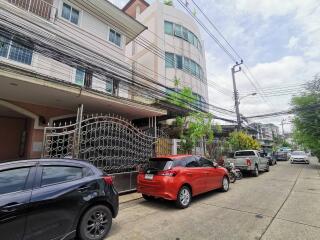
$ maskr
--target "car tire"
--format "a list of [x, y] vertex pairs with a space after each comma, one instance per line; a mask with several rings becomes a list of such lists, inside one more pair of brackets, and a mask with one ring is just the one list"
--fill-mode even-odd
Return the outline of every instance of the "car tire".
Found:
[[229, 178], [231, 183], [235, 183], [236, 181], [236, 176], [231, 170], [229, 173]]
[[222, 180], [222, 184], [221, 191], [223, 192], [227, 192], [229, 190], [230, 184], [229, 180], [225, 175]]
[[178, 192], [177, 198], [176, 201], [176, 205], [178, 208], [183, 209], [189, 207], [190, 204], [192, 199], [192, 196], [190, 188], [187, 186], [182, 186]]
[[79, 240], [102, 240], [106, 237], [110, 230], [112, 225], [112, 214], [109, 208], [103, 205], [98, 205], [92, 207], [86, 211], [80, 221], [78, 229], [78, 236]]
[[258, 177], [259, 175], [259, 170], [257, 165], [255, 165], [255, 167], [253, 171], [252, 170], [252, 174], [254, 177]]
[[155, 198], [152, 196], [147, 195], [143, 194], [142, 195], [142, 196], [145, 200], [150, 201], [154, 200]]

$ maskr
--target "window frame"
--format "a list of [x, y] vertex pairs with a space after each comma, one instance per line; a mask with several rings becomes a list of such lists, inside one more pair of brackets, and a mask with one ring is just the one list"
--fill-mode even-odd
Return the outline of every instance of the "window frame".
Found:
[[[175, 55], [174, 53], [166, 52], [165, 53], [165, 68], [175, 68]], [[168, 64], [169, 62], [166, 60], [169, 59], [168, 56], [169, 54], [171, 59], [172, 56], [172, 61], [170, 60], [170, 65]]]
[[[84, 87], [86, 75], [86, 69], [82, 67], [78, 66], [79, 67], [76, 67], [74, 71], [74, 75], [73, 80], [74, 80], [73, 82], [77, 85], [83, 87]], [[76, 82], [77, 73], [78, 69], [79, 71], [82, 70], [83, 70], [84, 73], [82, 81], [82, 84], [80, 84]]]
[[[107, 41], [113, 45], [117, 47], [122, 49], [123, 47], [123, 34], [118, 31], [115, 29], [111, 27], [108, 27], [107, 36]], [[110, 40], [110, 34], [112, 30], [115, 34], [116, 37], [118, 33], [119, 36], [120, 34], [120, 45], [119, 45], [116, 43]]]
[[[165, 34], [173, 36], [174, 34], [174, 23], [169, 21], [166, 21], [165, 19], [164, 24], [164, 32]], [[166, 27], [168, 24], [171, 25], [172, 29], [170, 30], [172, 30], [171, 33], [167, 32], [167, 28]]]
[[[174, 36], [181, 38], [183, 38], [183, 29], [182, 31], [183, 26], [179, 24], [174, 24]], [[177, 29], [179, 29], [180, 27], [180, 31], [177, 31]]]
[[[15, 35], [13, 34], [8, 34], [8, 36], [5, 36], [5, 34], [2, 34], [1, 37], [8, 39], [8, 47], [7, 47], [5, 56], [1, 55], [0, 54], [0, 58], [20, 64], [26, 65], [28, 66], [32, 66], [34, 55], [34, 53], [33, 48], [28, 47], [23, 45], [17, 41], [15, 41]], [[15, 44], [18, 46], [15, 48], [21, 47], [19, 48], [24, 48], [24, 53], [26, 53], [26, 50], [30, 52], [29, 53], [31, 56], [30, 60], [29, 58], [27, 59], [31, 61], [26, 62], [20, 61], [11, 57], [10, 58], [12, 51], [13, 47], [11, 47]]]
[[[60, 18], [67, 22], [72, 24], [76, 26], [80, 26], [81, 21], [82, 17], [82, 10], [77, 7], [76, 7], [72, 4], [66, 1], [61, 1], [60, 14], [59, 13]], [[64, 17], [63, 17], [62, 13], [63, 15], [63, 9], [64, 5], [66, 5], [70, 7], [70, 15], [68, 19]], [[73, 10], [78, 11], [78, 19], [77, 23], [75, 23], [71, 21], [72, 17]]]
[[[177, 69], [183, 70], [183, 56], [182, 55], [174, 54], [175, 66], [176, 70]], [[179, 63], [178, 65], [178, 58], [181, 59], [181, 67], [178, 67]]]

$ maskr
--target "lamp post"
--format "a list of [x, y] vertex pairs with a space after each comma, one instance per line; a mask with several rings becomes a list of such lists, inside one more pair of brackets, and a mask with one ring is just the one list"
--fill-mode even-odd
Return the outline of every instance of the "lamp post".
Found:
[[237, 104], [240, 104], [240, 100], [244, 99], [245, 98], [250, 96], [254, 96], [258, 94], [255, 92], [244, 96], [240, 98], [239, 99], [239, 103]]

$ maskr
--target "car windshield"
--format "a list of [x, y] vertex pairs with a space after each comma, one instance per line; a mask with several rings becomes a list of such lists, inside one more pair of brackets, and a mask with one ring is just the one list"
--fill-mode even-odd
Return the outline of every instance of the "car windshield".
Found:
[[254, 151], [237, 151], [239, 152], [235, 152], [235, 156], [237, 157], [246, 156], [255, 156], [255, 155]]
[[292, 152], [292, 155], [298, 155], [302, 156], [305, 155], [305, 152], [301, 151], [296, 151]]

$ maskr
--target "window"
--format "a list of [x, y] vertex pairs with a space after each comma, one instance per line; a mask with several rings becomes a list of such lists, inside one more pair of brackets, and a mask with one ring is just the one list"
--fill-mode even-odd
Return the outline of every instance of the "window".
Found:
[[177, 24], [175, 24], [175, 33], [174, 31], [175, 36], [180, 37], [182, 37], [182, 26]]
[[65, 3], [63, 3], [63, 6], [61, 16], [65, 19], [77, 25], [78, 25], [79, 19], [79, 15], [80, 15], [79, 11], [75, 9], [69, 5]]
[[176, 64], [176, 68], [181, 69], [183, 68], [182, 56], [178, 55], [175, 55]]
[[190, 60], [188, 58], [184, 57], [184, 70], [189, 71], [190, 67]]
[[165, 22], [164, 29], [165, 27], [164, 31], [165, 29], [165, 34], [173, 35], [173, 23], [166, 21]]
[[33, 49], [29, 47], [23, 45], [15, 38], [11, 36], [6, 36], [0, 35], [0, 57], [2, 57], [16, 61], [25, 64], [31, 65], [33, 53]]
[[175, 54], [166, 52], [165, 55], [165, 67], [168, 68], [174, 68], [174, 55]]
[[109, 41], [115, 44], [120, 47], [121, 47], [121, 34], [112, 29], [110, 29], [109, 34]]
[[0, 194], [4, 194], [24, 190], [29, 171], [30, 168], [15, 168], [17, 169], [13, 169], [5, 170], [0, 172]]
[[200, 166], [205, 167], [213, 167], [213, 162], [209, 160], [204, 158], [200, 158], [200, 161], [199, 159]]
[[191, 74], [195, 75], [196, 73], [196, 63], [192, 60], [190, 60], [190, 66]]
[[113, 91], [113, 80], [109, 79], [107, 79], [106, 82], [106, 92], [111, 93], [112, 95]]
[[188, 157], [186, 158], [187, 164], [186, 162], [186, 167], [198, 167], [200, 166], [197, 158], [195, 157]]
[[195, 64], [196, 70], [196, 77], [200, 78], [200, 68], [198, 64]]
[[192, 44], [194, 45], [194, 34], [192, 32], [188, 32], [188, 41]]
[[44, 166], [43, 168], [41, 186], [58, 183], [75, 180], [82, 178], [83, 174], [83, 169], [79, 167], [61, 166]]
[[79, 66], [76, 70], [75, 79], [75, 83], [81, 86], [84, 86], [85, 74], [85, 69], [80, 67]]
[[187, 29], [183, 27], [183, 39], [187, 41], [188, 41], [188, 29]]

